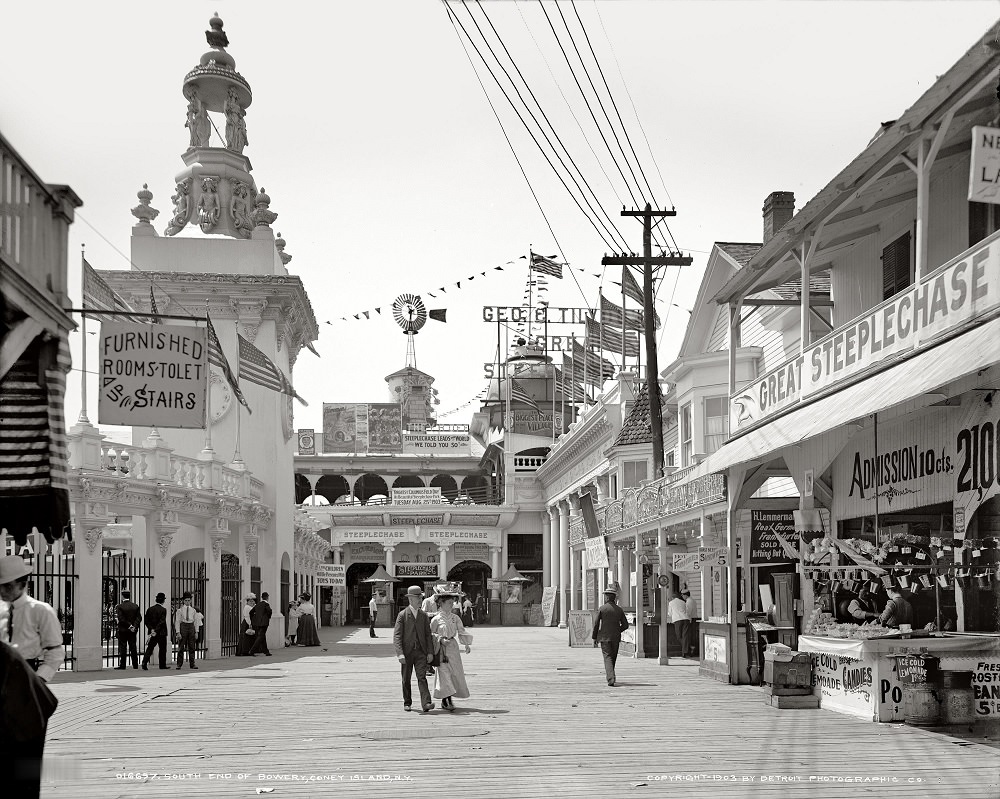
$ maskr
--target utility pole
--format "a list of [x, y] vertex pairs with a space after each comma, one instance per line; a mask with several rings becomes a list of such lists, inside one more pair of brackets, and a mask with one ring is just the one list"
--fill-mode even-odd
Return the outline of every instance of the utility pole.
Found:
[[663, 476], [663, 429], [658, 376], [653, 301], [652, 270], [654, 266], [686, 266], [692, 263], [692, 257], [675, 253], [654, 257], [652, 253], [652, 236], [653, 218], [676, 216], [676, 210], [653, 211], [648, 202], [643, 210], [623, 210], [621, 215], [625, 217], [640, 217], [643, 222], [643, 253], [641, 257], [629, 256], [606, 256], [601, 260], [602, 265], [642, 266], [643, 271], [644, 329], [647, 365], [646, 379], [650, 409], [650, 419], [652, 431], [654, 479]]

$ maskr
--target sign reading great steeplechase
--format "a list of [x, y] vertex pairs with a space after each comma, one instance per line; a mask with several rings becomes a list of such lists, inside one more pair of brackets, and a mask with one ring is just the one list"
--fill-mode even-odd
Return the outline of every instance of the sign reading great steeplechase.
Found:
[[994, 234], [913, 285], [812, 344], [804, 354], [793, 358], [736, 392], [730, 399], [730, 428], [733, 432], [749, 427], [846, 379], [863, 372], [892, 357], [922, 349], [939, 337], [997, 308], [1000, 304], [1000, 237]]
[[102, 324], [100, 347], [100, 387], [98, 421], [104, 424], [204, 429], [206, 416], [207, 364], [206, 329], [197, 327], [106, 322]]

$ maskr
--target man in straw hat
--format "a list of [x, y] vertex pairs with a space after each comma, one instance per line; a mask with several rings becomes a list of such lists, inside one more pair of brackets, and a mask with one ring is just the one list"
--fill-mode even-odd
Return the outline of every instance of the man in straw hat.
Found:
[[421, 601], [423, 593], [419, 586], [412, 585], [407, 589], [406, 596], [409, 605], [398, 614], [394, 625], [393, 642], [396, 655], [401, 665], [402, 689], [405, 710], [410, 712], [412, 703], [411, 684], [412, 672], [416, 671], [422, 709], [425, 713], [434, 708], [427, 680], [427, 667], [433, 658], [433, 641], [431, 633], [429, 616], [420, 609]]
[[181, 669], [183, 664], [185, 651], [188, 652], [190, 669], [199, 669], [195, 664], [196, 636], [196, 611], [192, 604], [193, 594], [187, 590], [182, 597], [183, 605], [177, 609], [174, 620], [175, 628], [175, 639], [178, 644], [176, 669]]
[[604, 590], [605, 604], [599, 609], [592, 633], [595, 648], [600, 644], [604, 661], [607, 682], [610, 687], [614, 687], [616, 683], [615, 667], [621, 640], [621, 633], [628, 629], [628, 622], [623, 611], [616, 603], [618, 592], [617, 583], [613, 583]]
[[28, 595], [26, 588], [31, 569], [19, 555], [0, 557], [0, 635], [0, 639], [12, 645], [36, 672], [41, 679], [48, 681], [56, 674], [62, 664], [64, 657], [61, 625], [55, 612], [51, 606]]

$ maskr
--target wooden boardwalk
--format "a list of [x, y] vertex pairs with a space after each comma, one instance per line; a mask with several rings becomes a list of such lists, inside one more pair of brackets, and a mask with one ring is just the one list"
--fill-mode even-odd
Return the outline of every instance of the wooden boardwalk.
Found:
[[904, 725], [876, 724], [821, 710], [778, 710], [765, 706], [760, 689], [724, 685], [700, 676], [692, 665], [660, 666], [653, 661], [619, 659], [619, 687], [607, 688], [598, 650], [568, 648], [566, 630], [475, 626], [473, 653], [464, 659], [473, 698], [457, 701], [457, 712], [403, 713], [398, 668], [387, 629], [371, 640], [366, 628], [325, 630], [323, 649], [289, 648], [273, 656], [202, 662], [198, 670], [59, 675], [52, 685], [62, 704], [50, 724], [42, 799], [129, 799], [149, 797], [343, 796], [429, 798], [669, 796], [674, 797], [949, 797], [1000, 797], [1000, 749]]

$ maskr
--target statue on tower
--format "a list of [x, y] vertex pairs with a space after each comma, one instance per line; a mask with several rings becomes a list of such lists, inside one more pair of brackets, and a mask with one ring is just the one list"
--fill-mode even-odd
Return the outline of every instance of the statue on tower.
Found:
[[209, 233], [218, 224], [221, 212], [218, 192], [218, 177], [205, 177], [202, 183], [201, 196], [198, 205], [199, 226], [204, 233]]
[[187, 118], [185, 125], [189, 130], [190, 136], [190, 147], [204, 147], [209, 145], [211, 129], [211, 123], [208, 117], [207, 110], [194, 87], [189, 86], [184, 89], [184, 95], [188, 99]]
[[245, 111], [241, 106], [235, 88], [230, 86], [225, 104], [226, 128], [226, 148], [240, 154], [248, 143], [245, 119]]

